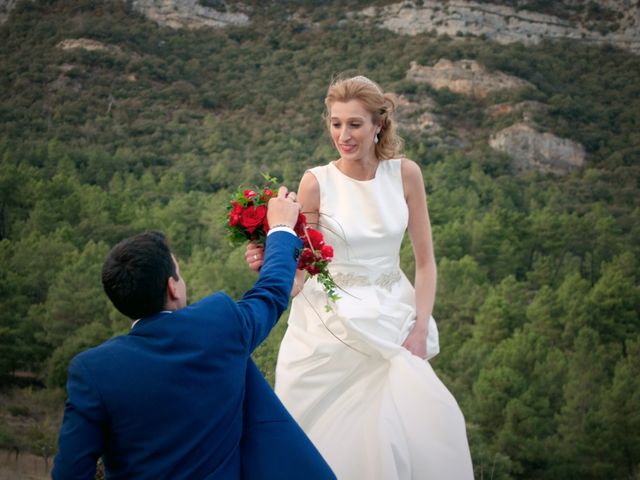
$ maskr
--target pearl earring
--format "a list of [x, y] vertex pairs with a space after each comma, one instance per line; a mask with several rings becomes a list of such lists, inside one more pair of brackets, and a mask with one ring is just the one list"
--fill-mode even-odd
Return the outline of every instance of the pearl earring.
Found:
[[379, 143], [379, 138], [377, 132], [374, 138], [374, 143], [377, 144]]

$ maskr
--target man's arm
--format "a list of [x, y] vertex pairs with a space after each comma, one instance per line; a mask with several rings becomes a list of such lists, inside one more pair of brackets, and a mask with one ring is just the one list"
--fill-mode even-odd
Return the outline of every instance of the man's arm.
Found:
[[265, 248], [264, 263], [261, 269], [259, 278], [254, 287], [247, 292], [237, 304], [241, 320], [244, 324], [250, 351], [254, 350], [266, 337], [278, 319], [287, 308], [294, 277], [297, 267], [297, 257], [302, 244], [301, 240], [291, 233], [284, 231], [277, 231], [268, 236]]
[[69, 368], [69, 376], [67, 384], [67, 398], [64, 416], [59, 436], [58, 453], [55, 458], [52, 473], [52, 480], [63, 479], [95, 479], [96, 463], [103, 450], [103, 436], [102, 427], [105, 417], [105, 413], [98, 393], [91, 379], [90, 375], [80, 358], [75, 357]]
[[[293, 231], [298, 219], [301, 207], [296, 201], [296, 193], [287, 191], [286, 187], [280, 186], [277, 197], [269, 199], [267, 218], [268, 222], [274, 231], [270, 232], [267, 237], [264, 254], [264, 263], [258, 280], [254, 287], [246, 293], [237, 305], [249, 351], [253, 351], [264, 339], [287, 306], [297, 264], [298, 253], [302, 243]], [[276, 231], [282, 229], [286, 231]]]

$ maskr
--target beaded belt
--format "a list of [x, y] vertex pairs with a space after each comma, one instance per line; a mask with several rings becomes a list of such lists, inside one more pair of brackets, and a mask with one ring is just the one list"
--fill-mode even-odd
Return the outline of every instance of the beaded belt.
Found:
[[401, 272], [399, 269], [379, 275], [376, 279], [366, 275], [360, 275], [352, 273], [346, 273], [338, 272], [331, 275], [338, 287], [369, 286], [378, 286], [386, 289], [390, 291], [394, 285], [401, 279]]

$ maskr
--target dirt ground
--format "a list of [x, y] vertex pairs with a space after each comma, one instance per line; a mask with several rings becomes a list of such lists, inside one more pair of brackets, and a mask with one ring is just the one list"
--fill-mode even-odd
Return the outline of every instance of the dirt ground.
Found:
[[52, 459], [47, 460], [29, 453], [22, 453], [18, 454], [14, 451], [0, 449], [0, 480], [41, 480], [50, 479], [50, 472], [52, 463]]

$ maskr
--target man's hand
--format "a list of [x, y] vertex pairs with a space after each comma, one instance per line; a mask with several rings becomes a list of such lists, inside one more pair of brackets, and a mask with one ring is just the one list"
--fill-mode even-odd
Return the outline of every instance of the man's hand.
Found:
[[[301, 205], [296, 202], [296, 192], [288, 192], [287, 187], [281, 186], [278, 191], [278, 196], [269, 200], [267, 214], [267, 219], [270, 227], [281, 226], [286, 226], [293, 229], [296, 225]], [[258, 272], [263, 263], [264, 257], [264, 247], [251, 241], [247, 246], [245, 253], [245, 257], [248, 265], [254, 272]]]
[[277, 197], [271, 198], [268, 204], [267, 219], [270, 227], [281, 226], [286, 226], [293, 229], [296, 225], [301, 206], [296, 201], [296, 192], [289, 192], [285, 186], [280, 186]]

